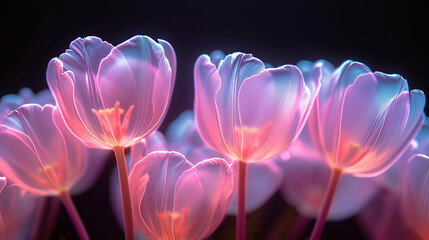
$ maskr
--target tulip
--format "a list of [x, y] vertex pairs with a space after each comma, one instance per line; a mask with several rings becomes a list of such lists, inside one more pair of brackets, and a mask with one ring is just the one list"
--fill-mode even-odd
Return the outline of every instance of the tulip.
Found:
[[116, 156], [121, 186], [126, 229], [125, 231], [126, 239], [133, 239], [133, 227], [130, 203], [129, 190], [125, 160], [124, 148], [131, 146], [157, 129], [161, 123], [167, 110], [173, 90], [176, 70], [176, 59], [174, 51], [170, 44], [162, 39], [158, 43], [146, 36], [136, 36], [115, 47], [96, 37], [78, 38], [70, 44], [70, 49], [59, 57], [51, 60], [48, 66], [47, 75], [48, 84], [59, 107], [62, 116], [67, 126], [73, 134], [88, 146], [105, 149], [113, 149]]
[[231, 202], [234, 188], [232, 170], [225, 160], [216, 158], [205, 160], [195, 165], [186, 160], [184, 156], [175, 152], [164, 152], [160, 151], [151, 153], [135, 164], [130, 173], [129, 178], [133, 211], [137, 214], [133, 215], [138, 231], [144, 236], [150, 239], [190, 239], [203, 239], [208, 237], [222, 221]]
[[335, 69], [325, 61], [320, 61], [310, 65], [307, 61], [297, 65], [308, 70], [304, 75], [310, 78], [321, 78], [321, 89], [307, 122], [309, 133], [314, 145], [331, 169], [331, 178], [322, 210], [314, 228], [311, 239], [318, 239], [322, 231], [336, 188], [342, 174], [346, 173], [361, 177], [372, 177], [380, 174], [390, 167], [405, 151], [423, 124], [424, 116], [423, 110], [425, 99], [423, 92], [416, 90], [409, 91], [407, 81], [399, 75], [394, 74], [390, 75], [379, 72], [373, 72], [363, 64], [351, 61], [344, 62], [339, 68]]
[[429, 186], [429, 157], [425, 155], [416, 155], [410, 159], [408, 165], [408, 170], [405, 175], [405, 179], [402, 190], [402, 213], [407, 224], [415, 233], [423, 239], [427, 239], [429, 236]]
[[0, 157], [1, 173], [25, 191], [38, 195], [47, 196], [57, 196], [61, 199], [78, 231], [79, 236], [83, 239], [89, 238], [71, 199], [70, 193], [79, 193], [86, 189], [93, 183], [100, 172], [102, 162], [99, 158], [104, 155], [100, 151], [87, 148], [69, 132], [61, 118], [59, 111], [51, 105], [42, 106], [34, 104], [27, 104], [19, 108], [8, 115], [0, 126]]
[[265, 68], [263, 62], [249, 54], [234, 53], [227, 56], [216, 65], [208, 55], [201, 55], [196, 62], [194, 71], [195, 91], [195, 97], [194, 106], [196, 127], [205, 144], [216, 151], [237, 160], [239, 167], [237, 221], [237, 239], [241, 240], [245, 238], [245, 198], [247, 166], [248, 162], [261, 161], [272, 157], [286, 150], [297, 137], [305, 123], [319, 88], [319, 80], [312, 78], [305, 83], [302, 74], [296, 66], [286, 65], [275, 68]]
[[9, 114], [10, 111], [14, 110], [20, 106], [24, 104], [30, 103], [34, 103], [42, 105], [49, 104], [55, 104], [55, 100], [54, 100], [52, 95], [48, 89], [44, 89], [36, 94], [35, 95], [31, 89], [25, 87], [20, 89], [17, 95], [13, 94], [9, 94], [4, 96], [0, 99], [0, 121]]
[[24, 193], [19, 187], [8, 182], [5, 177], [0, 177], [0, 239], [29, 239], [32, 229], [36, 224], [37, 212], [41, 205], [42, 199], [27, 193]]

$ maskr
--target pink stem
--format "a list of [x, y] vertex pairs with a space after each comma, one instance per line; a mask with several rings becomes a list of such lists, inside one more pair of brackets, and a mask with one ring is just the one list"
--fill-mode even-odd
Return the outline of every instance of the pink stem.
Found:
[[311, 235], [310, 240], [315, 240], [319, 239], [323, 230], [329, 211], [334, 195], [340, 179], [342, 172], [340, 169], [334, 168], [329, 183], [328, 188], [328, 192], [326, 193], [322, 209], [316, 222]]
[[123, 213], [124, 218], [125, 238], [127, 240], [134, 240], [134, 231], [132, 211], [130, 193], [128, 180], [128, 176], [125, 158], [124, 147], [120, 146], [117, 146], [113, 148], [116, 158], [118, 169], [118, 173], [120, 182], [122, 199]]
[[237, 206], [236, 229], [236, 240], [245, 240], [246, 226], [246, 191], [247, 173], [247, 169], [248, 165], [246, 162], [242, 161], [238, 161], [238, 193]]
[[70, 196], [67, 191], [62, 191], [64, 192], [60, 192], [59, 197], [61, 200], [66, 209], [71, 220], [76, 230], [78, 235], [81, 240], [89, 240], [89, 237], [84, 225]]

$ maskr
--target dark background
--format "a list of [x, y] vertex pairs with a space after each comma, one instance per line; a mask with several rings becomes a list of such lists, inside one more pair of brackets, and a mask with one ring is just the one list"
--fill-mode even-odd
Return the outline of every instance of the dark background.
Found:
[[[428, 29], [428, 20], [422, 16], [429, 9], [403, 0], [401, 3], [373, 1], [283, 1], [279, 3], [267, 1], [249, 2], [203, 1], [177, 1], [171, 2], [151, 0], [109, 2], [69, 1], [21, 1], [2, 3], [0, 13], [0, 96], [11, 93], [17, 93], [20, 88], [26, 86], [37, 92], [47, 87], [45, 72], [50, 59], [59, 55], [67, 49], [70, 42], [76, 38], [94, 35], [116, 45], [138, 34], [148, 35], [154, 39], [161, 38], [170, 42], [176, 51], [178, 64], [176, 83], [172, 101], [168, 114], [160, 130], [164, 131], [170, 122], [183, 111], [193, 107], [193, 64], [199, 55], [219, 49], [227, 54], [237, 51], [249, 53], [273, 65], [294, 64], [303, 59], [314, 61], [322, 58], [332, 62], [336, 66], [349, 59], [363, 62], [374, 71], [400, 74], [409, 81], [410, 89], [417, 88], [425, 91], [429, 90], [426, 77], [427, 38], [423, 36]], [[107, 193], [110, 170], [106, 171], [93, 189], [86, 193], [74, 198], [90, 234], [95, 239], [119, 239], [123, 237], [110, 211], [110, 205]], [[363, 238], [352, 220], [326, 226], [325, 237], [330, 239]], [[70, 239], [77, 238], [65, 212], [61, 211], [57, 227], [51, 237], [57, 240], [60, 236]], [[270, 201], [281, 209], [286, 208], [281, 198], [277, 196]], [[228, 219], [222, 228], [230, 229], [226, 224], [234, 224]], [[107, 168], [113, 167], [113, 160]]]

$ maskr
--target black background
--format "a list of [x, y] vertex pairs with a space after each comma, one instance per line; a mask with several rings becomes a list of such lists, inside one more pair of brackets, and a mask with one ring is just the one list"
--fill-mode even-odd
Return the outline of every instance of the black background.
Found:
[[[37, 92], [47, 87], [45, 76], [47, 64], [51, 58], [58, 56], [66, 50], [70, 42], [76, 38], [94, 35], [116, 45], [138, 34], [148, 35], [155, 39], [160, 38], [169, 41], [176, 51], [178, 64], [176, 83], [172, 101], [168, 114], [160, 130], [164, 131], [170, 122], [183, 111], [193, 107], [193, 64], [199, 55], [219, 49], [227, 54], [237, 51], [249, 53], [273, 65], [294, 64], [303, 59], [314, 61], [322, 58], [332, 62], [336, 66], [349, 59], [363, 62], [374, 71], [400, 74], [409, 81], [410, 89], [417, 88], [428, 91], [426, 72], [427, 39], [423, 35], [427, 30], [427, 19], [422, 15], [429, 9], [406, 1], [400, 3], [373, 1], [283, 1], [279, 3], [267, 1], [247, 2], [205, 1], [121, 1], [117, 2], [61, 1], [54, 2], [38, 1], [21, 1], [2, 3], [0, 13], [0, 96], [11, 93], [17, 93], [20, 88], [26, 86]], [[95, 239], [121, 239], [122, 234], [110, 212], [110, 204], [107, 196], [109, 169], [90, 192], [75, 197], [76, 203], [91, 236]], [[327, 226], [326, 235], [330, 239], [363, 238], [352, 220]], [[65, 213], [60, 211], [60, 217], [55, 231], [51, 236], [55, 239], [62, 237], [69, 239], [77, 238]], [[271, 202], [282, 209], [284, 204], [277, 195]], [[108, 168], [114, 166], [112, 160]]]

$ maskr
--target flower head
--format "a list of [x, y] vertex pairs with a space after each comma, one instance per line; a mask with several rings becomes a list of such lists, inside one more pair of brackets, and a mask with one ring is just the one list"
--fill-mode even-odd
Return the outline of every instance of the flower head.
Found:
[[423, 123], [424, 117], [423, 109], [425, 102], [425, 97], [422, 91], [418, 90], [409, 91], [407, 81], [399, 75], [373, 72], [363, 64], [351, 61], [344, 62], [337, 70], [329, 63], [322, 60], [313, 64], [306, 62], [297, 65], [304, 69], [309, 69], [305, 75], [309, 78], [320, 78], [322, 83], [320, 91], [308, 120], [308, 129], [315, 146], [331, 167], [359, 176], [372, 176], [379, 175], [393, 164], [406, 149], [419, 130]]
[[99, 150], [90, 149], [86, 147], [68, 131], [57, 109], [50, 105], [41, 106], [34, 104], [29, 104], [21, 107], [14, 111], [5, 118], [0, 128], [0, 164], [2, 167], [0, 170], [3, 175], [26, 191], [40, 195], [57, 195], [63, 191], [70, 191], [73, 193], [81, 192], [86, 189], [92, 184], [99, 174], [104, 164], [103, 158], [105, 154]]
[[222, 221], [230, 205], [234, 188], [232, 171], [229, 165], [222, 159], [208, 159], [195, 165], [188, 162], [184, 156], [175, 152], [152, 152], [140, 161], [133, 167], [129, 177], [134, 220], [137, 228], [144, 236], [150, 239], [202, 239], [208, 237]]
[[168, 107], [174, 85], [176, 66], [176, 60], [174, 50], [168, 42], [159, 39], [159, 44], [146, 36], [136, 36], [115, 47], [95, 37], [78, 38], [70, 44], [70, 49], [59, 57], [52, 59], [48, 66], [47, 75], [48, 84], [57, 102], [62, 116], [71, 132], [88, 146], [106, 149], [111, 149], [116, 146], [128, 147], [158, 128]]
[[201, 55], [195, 65], [194, 73], [195, 87], [195, 97], [194, 106], [197, 130], [205, 143], [210, 147], [223, 154], [228, 155], [237, 160], [250, 162], [267, 159], [287, 149], [296, 139], [304, 125], [316, 95], [319, 89], [319, 80], [311, 78], [311, 81], [305, 82], [300, 71], [296, 66], [286, 65], [275, 68], [265, 68], [263, 62], [249, 54], [233, 53], [219, 61], [219, 57], [212, 59], [207, 55]]

